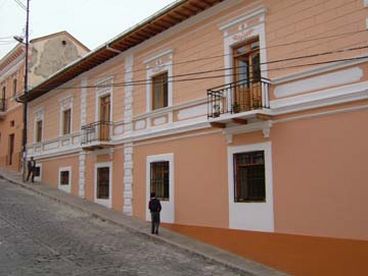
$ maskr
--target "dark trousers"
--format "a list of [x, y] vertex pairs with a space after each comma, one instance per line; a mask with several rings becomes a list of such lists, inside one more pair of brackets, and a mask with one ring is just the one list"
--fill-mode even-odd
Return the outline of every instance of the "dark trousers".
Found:
[[154, 234], [158, 234], [159, 227], [160, 223], [160, 213], [158, 212], [151, 212], [151, 233]]
[[31, 177], [31, 182], [34, 183], [34, 179], [35, 175], [34, 174], [34, 169], [28, 169], [28, 173], [26, 181], [29, 181], [30, 175]]

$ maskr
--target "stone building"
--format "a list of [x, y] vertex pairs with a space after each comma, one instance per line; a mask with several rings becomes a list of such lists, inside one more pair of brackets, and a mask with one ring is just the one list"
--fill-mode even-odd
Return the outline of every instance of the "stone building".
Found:
[[[13, 49], [0, 60], [0, 167], [5, 167], [14, 170], [18, 170], [21, 168], [22, 148], [23, 112], [23, 105], [17, 101], [17, 97], [24, 93], [25, 53], [25, 45], [19, 42]], [[83, 56], [90, 50], [66, 31], [60, 32], [30, 40], [29, 49], [29, 60], [28, 81], [29, 89], [37, 85], [45, 80], [50, 76], [71, 62]]]

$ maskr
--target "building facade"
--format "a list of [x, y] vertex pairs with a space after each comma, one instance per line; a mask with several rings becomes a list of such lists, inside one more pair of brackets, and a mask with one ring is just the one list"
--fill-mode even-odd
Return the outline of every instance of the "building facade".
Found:
[[[5, 56], [0, 61], [0, 87], [1, 91], [0, 98], [0, 166], [14, 170], [20, 170], [21, 166], [22, 152], [23, 109], [23, 105], [17, 101], [20, 95], [24, 93], [25, 55], [25, 44], [19, 43]], [[58, 70], [87, 53], [90, 50], [68, 33], [64, 31], [30, 40], [29, 55], [28, 85], [30, 89], [43, 81]]]
[[367, 1], [285, 1], [191, 0], [178, 1], [143, 22], [114, 38], [84, 57], [69, 65], [32, 89], [29, 113], [28, 155], [36, 158], [40, 173], [40, 180], [72, 194], [144, 220], [151, 219], [147, 208], [150, 192], [155, 191], [163, 205], [161, 220], [171, 228], [290, 272], [300, 271], [300, 262], [276, 263], [286, 252], [278, 252], [269, 244], [306, 244], [306, 249], [313, 242], [327, 242], [332, 253], [340, 241], [355, 240], [359, 246], [368, 240], [367, 199], [368, 130], [364, 125], [368, 118]]

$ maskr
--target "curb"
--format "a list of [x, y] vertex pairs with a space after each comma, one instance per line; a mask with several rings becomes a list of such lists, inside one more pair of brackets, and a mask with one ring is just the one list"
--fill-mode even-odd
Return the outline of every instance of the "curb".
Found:
[[[236, 264], [225, 261], [223, 259], [212, 256], [179, 243], [170, 240], [161, 236], [154, 236], [133, 226], [122, 223], [104, 215], [90, 210], [77, 205], [32, 187], [31, 185], [15, 180], [8, 176], [0, 172], [0, 179], [2, 178], [13, 184], [21, 187], [39, 195], [78, 210], [91, 216], [118, 226], [123, 228], [130, 232], [141, 235], [146, 238], [156, 241], [164, 242], [164, 243], [200, 257], [222, 265], [243, 274], [252, 275], [288, 275], [284, 273], [256, 262], [248, 260], [221, 249], [214, 247], [215, 250], [219, 252], [223, 252], [229, 255], [233, 255], [236, 258], [242, 258], [244, 262], [249, 262], [249, 265], [257, 267], [255, 269], [242, 267]], [[165, 231], [172, 232], [172, 231], [165, 229]], [[199, 241], [193, 240], [196, 242], [203, 243]], [[177, 235], [183, 235], [173, 232]], [[213, 246], [202, 243], [207, 246]], [[43, 184], [35, 184], [39, 186]]]

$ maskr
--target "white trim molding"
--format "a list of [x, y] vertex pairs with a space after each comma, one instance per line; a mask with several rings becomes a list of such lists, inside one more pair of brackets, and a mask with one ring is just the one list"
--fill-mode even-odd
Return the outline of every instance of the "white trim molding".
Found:
[[64, 124], [64, 119], [63, 112], [69, 109], [71, 110], [70, 119], [70, 133], [65, 135], [68, 135], [73, 132], [73, 96], [67, 96], [60, 100], [60, 110], [59, 129], [59, 134], [60, 136], [64, 136], [63, 132]]
[[100, 80], [96, 82], [95, 111], [95, 122], [99, 121], [100, 105], [99, 100], [100, 102], [100, 98], [105, 96], [110, 95], [110, 122], [112, 122], [113, 116], [113, 77], [111, 76], [101, 80]]
[[34, 129], [33, 142], [36, 143], [41, 143], [36, 141], [37, 133], [37, 122], [42, 121], [42, 125], [41, 142], [45, 141], [44, 140], [44, 131], [45, 133], [44, 124], [44, 110], [42, 107], [34, 112]]
[[[235, 146], [228, 146], [228, 188], [229, 210], [229, 228], [254, 231], [258, 231], [273, 232], [274, 230], [273, 190], [272, 169], [272, 155], [271, 142], [267, 142], [263, 143]], [[233, 155], [237, 153], [251, 152], [254, 151], [264, 151], [265, 173], [265, 178], [266, 198], [265, 202], [234, 202], [234, 166]]]
[[127, 215], [132, 216], [133, 214], [133, 176], [133, 143], [125, 143], [124, 146], [124, 179], [123, 177], [124, 186], [123, 199], [124, 197], [123, 213]]
[[162, 208], [161, 215], [161, 221], [167, 223], [175, 223], [175, 208], [174, 199], [175, 195], [174, 174], [174, 153], [168, 153], [166, 154], [154, 155], [146, 157], [146, 200], [145, 204], [146, 216], [146, 220], [149, 221], [151, 220], [150, 212], [147, 207], [150, 199], [150, 167], [151, 163], [163, 161], [169, 161], [169, 200], [165, 201], [161, 201]]
[[[146, 86], [146, 112], [150, 112], [154, 110], [152, 110], [152, 77], [159, 74], [167, 72], [168, 76], [168, 81], [173, 75], [173, 54], [172, 50], [168, 50], [165, 52], [160, 54], [155, 56], [155, 57], [150, 59], [150, 64], [146, 64], [146, 76], [147, 80], [149, 80]], [[169, 81], [168, 84], [168, 107], [171, 107], [173, 104], [173, 83]], [[171, 121], [172, 123], [172, 118]]]
[[[69, 167], [59, 167], [58, 182], [58, 189], [63, 191], [69, 193], [71, 192], [72, 178], [72, 169], [69, 165]], [[61, 172], [63, 172], [66, 171], [69, 173], [69, 180], [67, 185], [61, 185]]]
[[[111, 208], [112, 206], [112, 181], [113, 183], [112, 175], [113, 177], [112, 170], [112, 162], [100, 162], [102, 163], [97, 163], [95, 164], [94, 177], [94, 200], [95, 202], [108, 208]], [[109, 168], [109, 198], [107, 199], [98, 199], [97, 196], [97, 170], [100, 168], [104, 168], [107, 167]]]
[[82, 151], [79, 154], [79, 186], [78, 193], [79, 197], [84, 199], [85, 197], [85, 180], [86, 162], [86, 156], [87, 156], [86, 152]]

